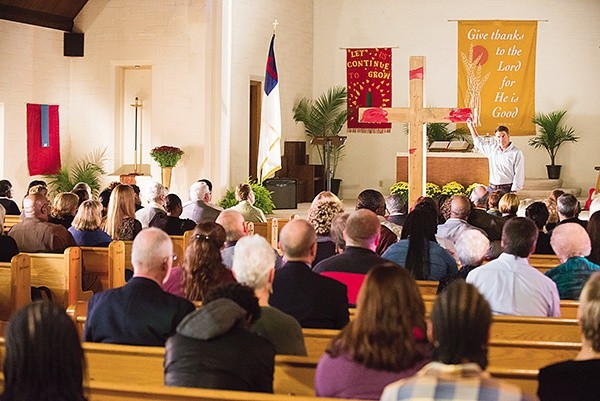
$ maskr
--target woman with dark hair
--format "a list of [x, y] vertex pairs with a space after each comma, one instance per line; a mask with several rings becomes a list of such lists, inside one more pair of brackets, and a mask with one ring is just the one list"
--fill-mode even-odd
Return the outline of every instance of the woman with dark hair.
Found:
[[35, 302], [21, 309], [11, 320], [5, 334], [6, 351], [3, 365], [4, 381], [4, 392], [0, 397], [2, 401], [24, 400], [49, 401], [85, 401], [83, 389], [83, 378], [85, 374], [85, 362], [82, 347], [74, 324], [62, 308], [51, 302]]
[[332, 341], [318, 363], [315, 375], [315, 390], [317, 396], [345, 398], [379, 399], [384, 386], [396, 380], [412, 376], [429, 361], [429, 349], [425, 333], [424, 305], [415, 281], [406, 270], [389, 261], [376, 266], [368, 273], [359, 293], [357, 303], [357, 313], [355, 319], [349, 322]]
[[19, 250], [15, 240], [11, 237], [5, 234], [4, 231], [5, 211], [4, 207], [0, 204], [0, 262], [10, 262], [13, 256], [17, 255], [19, 252]]
[[600, 264], [600, 212], [594, 212], [589, 218], [586, 229], [591, 241], [591, 252], [587, 258], [590, 261], [596, 264]]
[[6, 211], [6, 215], [20, 215], [21, 211], [19, 209], [18, 205], [14, 202], [13, 198], [12, 189], [12, 185], [10, 181], [4, 179], [0, 181], [0, 204], [4, 207]]
[[194, 230], [196, 224], [192, 219], [182, 219], [179, 217], [182, 213], [183, 209], [181, 200], [177, 194], [167, 194], [164, 199], [163, 205], [165, 209], [166, 213], [156, 213], [149, 223], [149, 226], [158, 228], [164, 231], [169, 235], [182, 235], [187, 231]]
[[191, 301], [202, 301], [205, 295], [212, 289], [221, 285], [236, 281], [231, 272], [222, 262], [221, 251], [225, 243], [226, 235], [224, 228], [220, 225], [213, 222], [206, 221], [198, 224], [193, 232], [191, 240], [185, 252], [185, 260], [183, 266], [183, 282], [184, 287], [183, 292], [185, 297]]
[[523, 394], [521, 389], [513, 385], [504, 383], [492, 378], [484, 371], [488, 364], [488, 342], [492, 318], [491, 310], [489, 304], [474, 286], [459, 280], [451, 283], [446, 290], [437, 296], [430, 316], [431, 324], [428, 328], [428, 335], [434, 346], [434, 361], [426, 365], [412, 378], [404, 379], [389, 385], [385, 388], [381, 397], [382, 401], [418, 399], [426, 400], [475, 400], [486, 401], [511, 400], [519, 401], [535, 399]]
[[447, 275], [458, 271], [455, 259], [443, 248], [437, 243], [435, 235], [437, 231], [437, 220], [432, 208], [417, 205], [413, 211], [408, 214], [402, 231], [401, 240], [389, 247], [382, 257], [407, 268], [413, 277], [418, 280], [439, 280]]

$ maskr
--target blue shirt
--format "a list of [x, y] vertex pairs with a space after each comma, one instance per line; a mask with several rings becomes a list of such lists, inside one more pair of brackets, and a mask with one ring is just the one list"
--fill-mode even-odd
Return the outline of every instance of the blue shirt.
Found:
[[68, 230], [71, 234], [75, 240], [76, 244], [79, 246], [95, 246], [102, 245], [106, 246], [113, 240], [107, 233], [100, 229], [90, 231], [84, 230], [79, 230], [73, 227], [69, 227]]
[[[439, 281], [442, 278], [447, 275], [458, 271], [456, 262], [452, 256], [443, 248], [438, 243], [433, 241], [429, 241], [429, 252], [430, 272], [427, 280]], [[397, 242], [389, 247], [382, 256], [385, 259], [389, 260], [402, 266], [405, 266], [410, 239], [405, 239]]]
[[600, 266], [593, 263], [581, 256], [569, 258], [567, 261], [552, 269], [545, 272], [545, 275], [555, 282], [559, 293], [560, 299], [569, 300], [578, 300], [582, 289], [591, 274], [596, 271], [600, 270]]

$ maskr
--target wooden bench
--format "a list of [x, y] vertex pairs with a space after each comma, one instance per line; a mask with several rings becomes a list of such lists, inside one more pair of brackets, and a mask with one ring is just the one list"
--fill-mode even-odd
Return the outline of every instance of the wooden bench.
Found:
[[125, 285], [125, 245], [123, 241], [112, 241], [108, 247], [80, 247], [82, 260], [82, 265], [85, 271], [99, 275], [102, 282], [103, 289], [116, 288]]
[[92, 291], [82, 291], [82, 250], [78, 247], [69, 247], [64, 252], [59, 254], [49, 253], [26, 253], [30, 257], [31, 277], [31, 286], [47, 286], [52, 292], [53, 300], [64, 308], [79, 301], [88, 300], [92, 295]]
[[532, 254], [529, 258], [529, 262], [531, 266], [535, 267], [543, 273], [546, 271], [551, 269], [557, 266], [561, 263], [557, 256], [555, 255]]
[[31, 294], [30, 290], [31, 282], [30, 259], [28, 255], [21, 253], [13, 257], [10, 262], [0, 262], [0, 321], [8, 321], [15, 312], [31, 302]]
[[[173, 251], [178, 260], [178, 264], [180, 267], [183, 263], [185, 255], [185, 251], [191, 239], [192, 231], [186, 231], [183, 236], [170, 236], [173, 244]], [[133, 267], [131, 261], [132, 247], [133, 241], [123, 241], [125, 246], [125, 268], [133, 271]]]
[[8, 232], [12, 227], [13, 226], [21, 221], [20, 216], [14, 215], [5, 215], [4, 228], [4, 232]]

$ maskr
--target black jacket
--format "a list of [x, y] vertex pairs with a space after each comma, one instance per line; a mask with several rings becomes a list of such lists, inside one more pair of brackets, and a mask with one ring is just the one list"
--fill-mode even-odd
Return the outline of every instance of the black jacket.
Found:
[[165, 351], [164, 376], [165, 384], [169, 386], [210, 388], [242, 391], [273, 392], [274, 356], [274, 348], [268, 341], [257, 335], [248, 331], [244, 326], [247, 312], [231, 300], [222, 298], [214, 300], [186, 317], [177, 328], [177, 333], [167, 340]]

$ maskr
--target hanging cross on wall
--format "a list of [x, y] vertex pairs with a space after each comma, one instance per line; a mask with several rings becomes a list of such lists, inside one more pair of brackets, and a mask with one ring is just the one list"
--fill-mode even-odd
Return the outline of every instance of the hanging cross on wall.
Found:
[[410, 56], [409, 76], [410, 88], [409, 107], [401, 108], [359, 108], [359, 121], [372, 123], [376, 122], [383, 123], [389, 122], [394, 123], [409, 123], [409, 152], [408, 161], [409, 207], [413, 205], [420, 196], [425, 194], [425, 155], [424, 140], [427, 123], [443, 123], [465, 121], [471, 115], [471, 109], [435, 108], [424, 107], [423, 83], [425, 72], [425, 56]]

